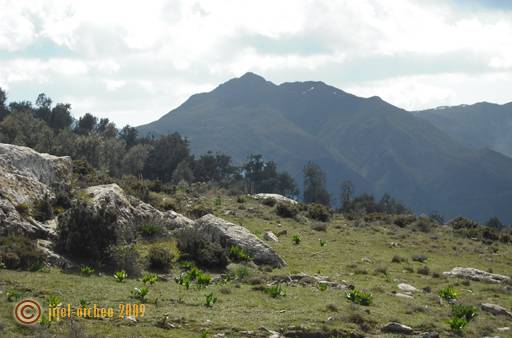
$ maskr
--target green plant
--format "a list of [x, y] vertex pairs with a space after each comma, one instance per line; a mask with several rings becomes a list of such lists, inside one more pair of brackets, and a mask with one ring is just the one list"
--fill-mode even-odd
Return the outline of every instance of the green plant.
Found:
[[245, 252], [245, 250], [238, 246], [230, 246], [228, 249], [228, 255], [230, 259], [236, 262], [246, 261], [250, 260], [250, 258], [249, 254]]
[[21, 293], [15, 290], [9, 290], [7, 291], [6, 292], [6, 297], [8, 302], [11, 302], [17, 300], [21, 297]]
[[296, 234], [294, 236], [293, 234], [292, 241], [295, 245], [296, 245], [300, 244], [301, 240], [301, 239], [300, 235]]
[[327, 242], [325, 241], [327, 240], [320, 239], [319, 242], [320, 242], [320, 246], [323, 247], [325, 246]]
[[162, 233], [162, 227], [157, 225], [151, 224], [144, 224], [139, 227], [139, 232], [144, 238], [148, 239], [153, 238]]
[[59, 296], [55, 295], [51, 295], [47, 297], [48, 306], [51, 307], [59, 307], [61, 304], [61, 300]]
[[90, 302], [85, 299], [81, 298], [79, 301], [80, 305], [80, 307], [84, 309], [87, 308], [88, 308], [88, 307], [90, 303]]
[[5, 264], [2, 262], [0, 262], [0, 270], [5, 269], [7, 268]]
[[286, 296], [286, 292], [285, 289], [282, 288], [280, 284], [278, 284], [266, 288], [264, 289], [266, 293], [272, 297], [273, 298], [278, 298]]
[[207, 330], [205, 330], [201, 332], [201, 338], [208, 338], [209, 336], [209, 334]]
[[192, 262], [188, 261], [181, 261], [178, 263], [180, 268], [184, 270], [189, 270], [193, 268], [194, 266], [194, 264]]
[[109, 267], [114, 271], [125, 271], [128, 275], [132, 277], [136, 277], [140, 275], [142, 268], [139, 255], [136, 249], [132, 243], [127, 245], [119, 245], [113, 246], [109, 248]]
[[176, 277], [175, 278], [175, 282], [179, 285], [183, 286], [188, 290], [190, 286], [191, 281], [189, 275], [184, 273], [183, 273]]
[[440, 290], [439, 292], [439, 296], [444, 299], [447, 300], [453, 300], [458, 298], [458, 292], [451, 286], [449, 286], [445, 288]]
[[145, 285], [149, 283], [151, 285], [155, 284], [156, 283], [158, 279], [157, 275], [153, 274], [144, 274], [143, 278], [142, 276], [142, 281]]
[[164, 248], [156, 247], [152, 247], [149, 252], [148, 258], [149, 264], [149, 268], [154, 270], [167, 272], [170, 269], [173, 256], [169, 250]]
[[214, 296], [213, 293], [208, 293], [210, 294], [205, 295], [205, 304], [203, 304], [207, 307], [212, 307], [217, 301], [217, 297]]
[[87, 277], [89, 277], [95, 273], [95, 269], [89, 266], [82, 266], [80, 270], [81, 274]]
[[128, 276], [126, 272], [124, 271], [119, 271], [114, 274], [114, 276], [115, 280], [120, 283], [122, 283]]
[[222, 204], [222, 200], [220, 196], [217, 196], [215, 200], [214, 201], [214, 205], [217, 206], [221, 206]]
[[276, 207], [276, 212], [278, 216], [285, 218], [291, 218], [295, 217], [298, 213], [298, 209], [296, 207], [286, 203], [278, 203]]
[[327, 283], [321, 282], [319, 282], [318, 285], [318, 289], [321, 291], [326, 291], [328, 286]]
[[41, 316], [41, 320], [40, 318], [39, 324], [40, 326], [45, 328], [49, 328], [52, 322], [48, 317], [46, 314], [42, 313]]
[[474, 306], [460, 304], [456, 304], [452, 306], [452, 316], [457, 318], [461, 318], [465, 319], [468, 323], [470, 321], [478, 315], [478, 309]]
[[179, 231], [176, 236], [178, 248], [180, 252], [180, 259], [185, 260], [193, 260], [198, 265], [202, 267], [213, 268], [225, 268], [229, 262], [225, 249], [218, 244], [207, 240], [200, 231], [193, 229]]
[[45, 260], [45, 256], [42, 251], [38, 249], [36, 242], [25, 236], [12, 234], [8, 236], [0, 238], [0, 261], [3, 267], [9, 269], [21, 269], [25, 270], [36, 271], [43, 267]]
[[132, 292], [132, 297], [136, 299], [137, 299], [143, 303], [146, 301], [146, 296], [148, 295], [149, 291], [149, 290], [146, 286], [139, 288], [134, 288], [134, 290]]
[[315, 203], [307, 205], [308, 210], [307, 217], [316, 220], [323, 222], [328, 222], [331, 217], [332, 214], [330, 209], [324, 205]]
[[346, 293], [346, 298], [352, 302], [360, 305], [367, 306], [371, 305], [373, 301], [373, 297], [371, 293], [369, 293], [357, 290], [353, 290]]
[[453, 317], [448, 322], [449, 325], [451, 330], [456, 333], [462, 333], [463, 330], [466, 325], [467, 327], [468, 322], [467, 320], [463, 318]]
[[200, 273], [197, 277], [196, 279], [198, 287], [199, 288], [205, 287], [210, 284], [211, 280], [211, 276], [204, 273]]

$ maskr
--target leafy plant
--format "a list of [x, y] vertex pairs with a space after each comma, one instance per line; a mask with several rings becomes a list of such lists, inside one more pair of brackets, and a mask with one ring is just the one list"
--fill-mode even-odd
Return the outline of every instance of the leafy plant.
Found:
[[230, 259], [236, 262], [246, 261], [250, 260], [250, 256], [249, 255], [245, 250], [238, 246], [230, 246], [228, 249], [228, 255]]
[[371, 293], [369, 293], [357, 290], [353, 290], [351, 291], [346, 293], [346, 298], [352, 302], [360, 305], [367, 306], [371, 305], [373, 301], [373, 297]]
[[445, 288], [440, 290], [439, 292], [439, 296], [444, 299], [447, 300], [453, 300], [458, 298], [458, 292], [451, 286], [449, 286]]
[[136, 299], [137, 299], [143, 303], [146, 301], [146, 296], [148, 295], [149, 291], [149, 290], [146, 286], [139, 288], [134, 288], [134, 290], [132, 292], [132, 297]]
[[183, 273], [181, 274], [175, 278], [175, 282], [179, 285], [183, 286], [188, 290], [190, 286], [191, 281], [189, 275], [185, 273]]
[[207, 330], [205, 330], [201, 332], [201, 338], [208, 338], [209, 336], [209, 334]]
[[327, 240], [320, 239], [319, 242], [320, 242], [320, 246], [323, 247], [325, 246], [327, 242], [325, 241]]
[[296, 235], [293, 235], [292, 240], [292, 242], [296, 245], [300, 244], [301, 240], [301, 238], [298, 234], [294, 234]]
[[120, 283], [122, 283], [128, 276], [126, 272], [124, 271], [119, 271], [114, 274], [114, 276], [115, 280]]
[[326, 291], [328, 286], [327, 283], [321, 282], [319, 283], [318, 284], [318, 289], [321, 291]]
[[217, 297], [214, 296], [213, 293], [208, 293], [210, 294], [205, 295], [205, 304], [203, 304], [207, 307], [212, 307], [217, 301]]
[[465, 319], [468, 323], [470, 321], [478, 315], [478, 311], [476, 307], [474, 306], [458, 304], [456, 304], [452, 306], [452, 315], [453, 317]]
[[90, 302], [85, 299], [81, 298], [79, 301], [80, 305], [80, 307], [84, 309], [87, 308], [88, 308], [88, 307], [90, 303]]
[[222, 204], [222, 200], [220, 196], [217, 196], [215, 200], [214, 201], [214, 205], [217, 206], [221, 206]]
[[158, 279], [157, 275], [155, 274], [147, 274], [147, 273], [142, 277], [142, 281], [145, 285], [149, 283], [151, 285], [155, 284]]
[[151, 224], [144, 224], [139, 227], [139, 232], [144, 238], [148, 239], [156, 237], [156, 236], [162, 232], [162, 227], [157, 225]]
[[463, 318], [453, 317], [448, 322], [452, 331], [456, 333], [462, 333], [463, 330], [466, 325], [467, 327], [468, 322], [467, 320]]
[[156, 247], [152, 247], [149, 252], [148, 258], [149, 264], [150, 269], [161, 271], [168, 271], [170, 268], [173, 256], [169, 250], [164, 248]]
[[6, 293], [7, 300], [8, 302], [12, 302], [20, 298], [21, 297], [21, 293], [15, 290], [8, 290]]
[[81, 274], [87, 277], [89, 277], [95, 273], [95, 269], [89, 266], [82, 266], [80, 270]]
[[49, 295], [47, 299], [49, 308], [50, 307], [57, 307], [61, 305], [61, 300], [59, 296], [55, 295]]
[[210, 284], [211, 280], [211, 276], [204, 273], [200, 273], [197, 277], [197, 284], [199, 288], [205, 287]]
[[285, 289], [282, 288], [280, 284], [276, 284], [278, 285], [275, 285], [265, 288], [265, 292], [273, 298], [278, 298], [286, 296], [286, 292]]

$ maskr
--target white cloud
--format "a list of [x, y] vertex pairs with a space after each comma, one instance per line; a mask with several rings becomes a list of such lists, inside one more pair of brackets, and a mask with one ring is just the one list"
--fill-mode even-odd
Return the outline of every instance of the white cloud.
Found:
[[[196, 90], [209, 90], [219, 83], [250, 70], [262, 73], [271, 80], [294, 81], [306, 77], [339, 85], [345, 90], [381, 96], [398, 105], [412, 109], [462, 102], [458, 100], [489, 96], [486, 100], [502, 102], [510, 100], [509, 91], [502, 89], [509, 81], [485, 82], [488, 88], [476, 89], [482, 79], [503, 78], [512, 67], [512, 12], [482, 8], [463, 10], [452, 3], [443, 1], [369, 0], [284, 0], [280, 1], [202, 0], [103, 1], [47, 0], [0, 0], [0, 85], [9, 88], [10, 99], [24, 99], [29, 87], [32, 96], [35, 83], [56, 100], [73, 99], [83, 103], [72, 102], [78, 115], [86, 111], [115, 116], [123, 123], [147, 122], [179, 104]], [[396, 69], [372, 73], [376, 67], [365, 67], [366, 63], [392, 58], [411, 58], [441, 60], [448, 55], [460, 55], [471, 62], [461, 63], [449, 58], [439, 67], [442, 71], [417, 67], [416, 73], [404, 75], [399, 63]], [[336, 77], [337, 73], [343, 74], [347, 64], [357, 64], [362, 74]], [[466, 72], [460, 64], [468, 64]]]

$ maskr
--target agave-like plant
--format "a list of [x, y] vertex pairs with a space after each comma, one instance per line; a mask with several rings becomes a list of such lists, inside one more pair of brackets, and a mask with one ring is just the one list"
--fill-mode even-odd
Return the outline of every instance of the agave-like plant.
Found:
[[151, 285], [155, 284], [158, 279], [157, 275], [155, 274], [144, 274], [143, 279], [142, 277], [142, 281], [146, 286], [149, 283]]
[[119, 271], [114, 274], [114, 277], [117, 282], [121, 283], [128, 277], [127, 273], [123, 270], [124, 271]]

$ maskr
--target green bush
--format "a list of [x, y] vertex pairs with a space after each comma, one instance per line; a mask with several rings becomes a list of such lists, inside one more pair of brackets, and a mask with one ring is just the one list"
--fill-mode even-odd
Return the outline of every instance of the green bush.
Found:
[[235, 262], [249, 261], [251, 259], [250, 258], [249, 254], [245, 252], [245, 250], [238, 246], [230, 246], [228, 249], [228, 255], [231, 260]]
[[458, 334], [462, 333], [463, 329], [467, 326], [468, 322], [467, 320], [463, 318], [453, 317], [448, 322], [449, 326], [450, 324], [450, 329], [454, 332]]
[[309, 204], [308, 207], [307, 217], [316, 220], [323, 222], [328, 222], [332, 215], [331, 209], [326, 206], [321, 204], [313, 203], [314, 204]]
[[451, 286], [447, 286], [449, 287], [440, 290], [439, 292], [439, 296], [444, 299], [447, 300], [453, 300], [458, 298], [458, 292]]
[[149, 283], [151, 285], [155, 284], [156, 283], [158, 279], [157, 275], [153, 274], [147, 274], [147, 273], [142, 277], [142, 281], [145, 285]]
[[346, 298], [352, 302], [360, 305], [367, 306], [371, 305], [373, 301], [373, 297], [371, 293], [367, 293], [362, 291], [357, 290], [353, 290], [346, 293]]
[[114, 275], [115, 280], [120, 283], [124, 282], [125, 279], [129, 277], [125, 271], [117, 271]]
[[284, 297], [286, 296], [286, 292], [279, 283], [278, 285], [274, 285], [269, 287], [264, 288], [265, 292], [273, 298], [277, 298]]
[[45, 262], [45, 254], [37, 248], [36, 242], [26, 237], [19, 235], [10, 235], [0, 239], [0, 260], [5, 266], [8, 269], [37, 270], [41, 268]]
[[139, 255], [133, 244], [129, 244], [127, 245], [119, 245], [113, 246], [109, 248], [109, 259], [108, 264], [111, 271], [126, 271], [128, 275], [132, 277], [136, 277], [140, 275], [142, 268]]
[[92, 276], [95, 272], [95, 269], [90, 266], [82, 266], [80, 269], [80, 273], [85, 276], [88, 277]]
[[171, 266], [173, 256], [169, 250], [164, 248], [156, 247], [151, 247], [148, 256], [148, 264], [150, 269], [159, 271], [168, 272]]
[[214, 296], [213, 293], [208, 293], [210, 294], [205, 295], [205, 306], [208, 307], [212, 307], [217, 301], [217, 297]]
[[149, 290], [146, 286], [139, 288], [134, 288], [134, 290], [132, 292], [132, 298], [137, 299], [141, 302], [143, 303], [146, 301], [146, 297], [149, 293]]
[[296, 234], [294, 236], [293, 234], [292, 241], [295, 245], [296, 245], [300, 244], [301, 240], [301, 239], [300, 235]]
[[456, 304], [452, 306], [452, 316], [456, 318], [460, 318], [464, 319], [468, 322], [475, 318], [478, 314], [478, 309], [474, 306], [465, 305], [461, 304]]
[[179, 249], [181, 254], [180, 258], [184, 260], [193, 260], [198, 266], [209, 268], [225, 268], [229, 262], [224, 248], [222, 248], [219, 244], [206, 240], [199, 231], [192, 229], [190, 230], [185, 230], [178, 232], [176, 236], [178, 249]]
[[160, 234], [162, 233], [162, 227], [158, 225], [150, 224], [144, 224], [140, 226], [138, 230], [139, 232], [142, 236], [143, 237], [147, 239], [152, 239], [156, 237]]
[[295, 217], [298, 213], [298, 209], [294, 206], [290, 204], [284, 203], [278, 203], [276, 207], [276, 212], [278, 216], [285, 218], [291, 218]]

